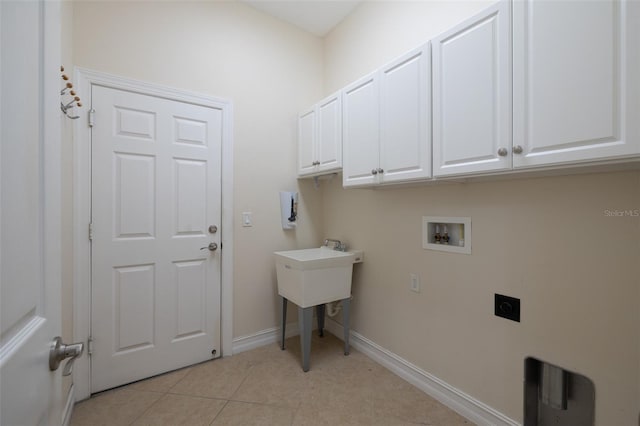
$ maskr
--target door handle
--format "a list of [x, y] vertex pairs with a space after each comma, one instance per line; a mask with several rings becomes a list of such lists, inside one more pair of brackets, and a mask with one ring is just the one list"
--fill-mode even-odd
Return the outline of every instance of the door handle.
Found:
[[209, 246], [203, 247], [200, 250], [208, 249], [209, 251], [213, 251], [217, 250], [218, 246], [217, 243], [213, 242], [208, 245]]
[[84, 343], [63, 344], [60, 336], [56, 336], [53, 341], [50, 349], [49, 360], [49, 367], [51, 371], [57, 370], [61, 362], [65, 359], [70, 358], [65, 365], [62, 375], [67, 376], [72, 373], [73, 365], [75, 359], [82, 355], [84, 347]]

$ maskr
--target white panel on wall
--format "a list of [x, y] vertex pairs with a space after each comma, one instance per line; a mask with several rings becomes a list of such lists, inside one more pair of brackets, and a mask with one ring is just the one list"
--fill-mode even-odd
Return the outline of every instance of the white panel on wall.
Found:
[[114, 345], [116, 353], [126, 351], [138, 350], [153, 346], [154, 342], [154, 312], [155, 280], [155, 264], [140, 265], [119, 267], [114, 268], [114, 288], [113, 292], [116, 324], [114, 328], [116, 332]]
[[114, 203], [115, 214], [114, 227], [114, 237], [119, 239], [126, 238], [147, 238], [155, 236], [155, 157], [151, 156], [132, 154], [114, 153], [114, 176], [117, 183], [114, 194], [115, 198]]
[[177, 316], [176, 335], [174, 341], [197, 336], [204, 333], [205, 323], [205, 295], [206, 273], [205, 264], [203, 260], [196, 260], [194, 261], [174, 262], [175, 268], [175, 281], [174, 283], [176, 295], [175, 299]]
[[178, 117], [174, 117], [175, 141], [178, 143], [182, 143], [198, 145], [207, 145], [207, 122]]
[[137, 138], [151, 140], [155, 140], [156, 116], [154, 112], [137, 110], [121, 107], [115, 107], [116, 113], [114, 116], [116, 121], [115, 123], [115, 135], [132, 138]]
[[206, 181], [207, 165], [206, 161], [202, 161], [181, 159], [174, 159], [175, 181], [175, 205], [176, 235], [199, 235], [204, 234], [207, 227], [205, 218], [206, 212]]

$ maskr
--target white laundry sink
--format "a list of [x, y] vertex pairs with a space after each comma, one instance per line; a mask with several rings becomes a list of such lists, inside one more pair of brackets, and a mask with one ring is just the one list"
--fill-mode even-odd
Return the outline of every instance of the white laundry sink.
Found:
[[275, 252], [276, 269], [279, 295], [303, 308], [309, 307], [347, 298], [351, 296], [351, 284], [353, 264], [363, 262], [363, 251], [350, 251], [346, 252], [338, 251], [323, 246], [319, 248]]

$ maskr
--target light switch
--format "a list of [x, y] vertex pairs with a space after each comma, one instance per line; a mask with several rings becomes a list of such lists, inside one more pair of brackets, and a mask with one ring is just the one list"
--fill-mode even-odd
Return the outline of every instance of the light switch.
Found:
[[242, 226], [245, 227], [252, 227], [252, 213], [250, 212], [243, 212], [242, 215]]

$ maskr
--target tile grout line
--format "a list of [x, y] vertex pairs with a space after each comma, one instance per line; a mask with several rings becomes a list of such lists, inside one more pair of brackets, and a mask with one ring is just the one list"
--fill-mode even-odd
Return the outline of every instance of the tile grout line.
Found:
[[[154, 392], [157, 393], [163, 394], [158, 399], [151, 404], [129, 423], [129, 426], [133, 425], [133, 424], [144, 416], [147, 412], [151, 410], [151, 408], [159, 402], [166, 394], [166, 392]], [[150, 392], [148, 391], [142, 391], [130, 389], [131, 391], [138, 392]]]
[[239, 390], [245, 382], [255, 367], [255, 365], [250, 365], [246, 375], [243, 378], [236, 389], [231, 393], [227, 399], [229, 401], [234, 401], [233, 397]]
[[225, 400], [225, 403], [220, 410], [214, 417], [209, 424], [209, 426], [212, 426], [213, 424], [220, 415], [224, 410], [228, 404], [229, 402], [229, 400]]

